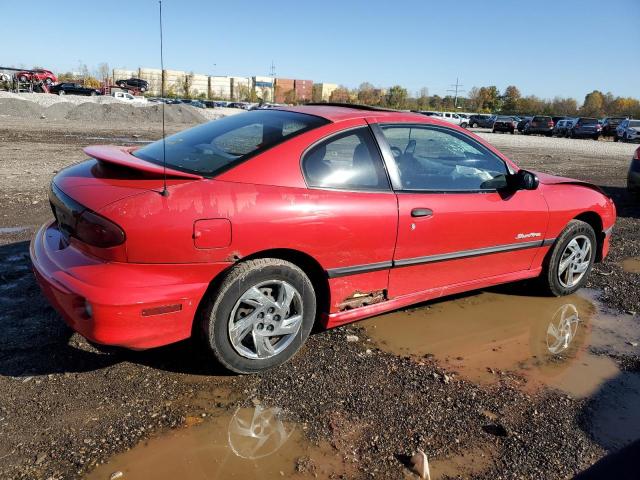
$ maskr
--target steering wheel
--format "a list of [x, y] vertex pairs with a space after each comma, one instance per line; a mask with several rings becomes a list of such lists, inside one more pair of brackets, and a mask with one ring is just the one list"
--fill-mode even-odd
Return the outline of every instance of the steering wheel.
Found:
[[399, 147], [395, 146], [391, 146], [390, 148], [395, 158], [400, 158], [403, 154], [402, 150]]

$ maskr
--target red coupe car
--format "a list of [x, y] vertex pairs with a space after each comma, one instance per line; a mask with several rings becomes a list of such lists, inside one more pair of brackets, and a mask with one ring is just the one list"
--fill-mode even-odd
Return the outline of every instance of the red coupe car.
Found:
[[23, 71], [18, 72], [14, 75], [22, 82], [37, 82], [42, 81], [48, 85], [51, 85], [58, 82], [57, 76], [50, 71], [42, 69], [37, 69], [39, 70]]
[[281, 364], [298, 351], [316, 322], [326, 329], [445, 295], [538, 276], [551, 295], [568, 295], [583, 286], [594, 262], [605, 258], [616, 214], [614, 204], [598, 187], [581, 181], [522, 170], [488, 143], [460, 127], [418, 114], [350, 106], [326, 105], [251, 111], [204, 124], [140, 148], [99, 146], [84, 149], [90, 159], [59, 172], [51, 183], [50, 200], [55, 219], [42, 227], [31, 242], [31, 256], [36, 276], [46, 296], [72, 328], [93, 342], [139, 349], [163, 345], [200, 334], [220, 363], [237, 373], [257, 372]]

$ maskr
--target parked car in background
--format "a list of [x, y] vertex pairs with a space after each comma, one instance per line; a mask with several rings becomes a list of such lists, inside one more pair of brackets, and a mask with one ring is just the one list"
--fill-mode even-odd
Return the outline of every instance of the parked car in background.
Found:
[[124, 88], [130, 88], [137, 89], [143, 92], [147, 91], [149, 89], [149, 85], [147, 81], [137, 78], [133, 78], [133, 77], [125, 80], [121, 79], [115, 82], [119, 87]]
[[602, 127], [602, 133], [601, 131], [603, 137], [614, 137], [616, 134], [616, 130], [620, 123], [627, 119], [624, 117], [607, 117], [603, 120]]
[[207, 108], [204, 102], [200, 100], [192, 100], [190, 103], [191, 106], [198, 108], [203, 108], [201, 109]]
[[474, 114], [469, 117], [468, 122], [469, 126], [473, 128], [492, 128], [493, 124], [493, 120], [491, 120], [492, 116], [487, 114]]
[[586, 117], [577, 117], [566, 130], [566, 136], [570, 138], [591, 138], [597, 141], [601, 133], [601, 126], [596, 118]]
[[555, 123], [553, 130], [553, 135], [560, 137], [566, 137], [568, 128], [572, 125], [574, 119], [562, 119]]
[[543, 134], [547, 136], [552, 136], [554, 124], [552, 118], [549, 116], [535, 116], [524, 126], [523, 133], [527, 135], [532, 134]]
[[525, 117], [521, 117], [520, 121], [518, 122], [517, 127], [518, 132], [522, 133], [524, 130], [528, 122], [530, 122], [533, 117], [529, 116]]
[[564, 116], [552, 116], [552, 121], [554, 122], [554, 126], [559, 122], [557, 121], [563, 120], [568, 118], [570, 117]]
[[640, 193], [640, 147], [638, 147], [633, 155], [629, 169], [627, 180], [627, 187], [628, 191], [636, 193]]
[[203, 100], [202, 102], [205, 106], [207, 108], [215, 108], [215, 106], [216, 106], [214, 101], [207, 100]]
[[616, 130], [616, 134], [614, 138], [615, 141], [635, 141], [640, 139], [640, 120], [626, 119], [620, 123]]
[[64, 95], [68, 94], [73, 95], [79, 95], [94, 96], [101, 95], [100, 90], [92, 88], [86, 87], [76, 83], [65, 82], [54, 85], [50, 87], [49, 92], [53, 94]]
[[230, 102], [226, 101], [214, 101], [215, 106], [217, 107], [221, 107], [225, 108], [229, 106]]
[[513, 134], [517, 127], [517, 121], [515, 117], [509, 116], [497, 116], [493, 124], [492, 129], [492, 133], [501, 132], [508, 132]]
[[147, 103], [147, 98], [140, 96], [135, 96], [127, 92], [117, 91], [112, 91], [111, 96], [117, 99], [125, 102], [136, 103]]
[[555, 296], [570, 295], [586, 284], [594, 263], [606, 258], [616, 215], [613, 201], [588, 182], [523, 170], [487, 142], [450, 123], [407, 112], [331, 106], [302, 106], [289, 109], [258, 110], [211, 121], [142, 147], [94, 146], [83, 149], [89, 159], [63, 169], [53, 178], [49, 192], [53, 217], [36, 232], [29, 249], [35, 276], [44, 293], [69, 326], [93, 342], [142, 350], [199, 336], [219, 363], [237, 373], [253, 373], [271, 369], [289, 360], [303, 344], [314, 327], [330, 328], [446, 295], [518, 280], [537, 278], [545, 290]]
[[441, 112], [441, 119], [448, 122], [462, 127], [463, 128], [467, 128], [468, 124], [468, 120], [456, 113], [452, 112]]
[[29, 71], [28, 70], [16, 72], [14, 77], [21, 82], [39, 82], [41, 81], [48, 85], [51, 85], [58, 82], [58, 77], [49, 70], [41, 69]]

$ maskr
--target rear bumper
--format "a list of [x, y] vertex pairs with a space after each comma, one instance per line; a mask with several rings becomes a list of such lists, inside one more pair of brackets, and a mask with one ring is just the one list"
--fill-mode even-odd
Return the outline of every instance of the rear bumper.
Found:
[[[32, 239], [30, 251], [35, 276], [44, 294], [70, 327], [93, 342], [136, 349], [144, 349], [169, 344], [191, 336], [193, 320], [199, 304], [212, 279], [230, 265], [226, 263], [206, 264], [138, 264], [107, 262], [94, 258], [79, 250], [72, 245], [60, 248], [61, 234], [53, 224], [45, 224]], [[175, 311], [159, 314], [157, 308], [171, 306]]]

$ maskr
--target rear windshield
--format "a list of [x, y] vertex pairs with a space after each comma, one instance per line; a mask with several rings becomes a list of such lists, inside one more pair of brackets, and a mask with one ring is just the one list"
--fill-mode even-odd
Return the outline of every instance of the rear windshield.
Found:
[[597, 119], [593, 118], [581, 118], [580, 121], [583, 125], [587, 125], [596, 124], [598, 123]]
[[543, 116], [535, 116], [532, 121], [539, 122], [551, 121], [551, 117]]
[[513, 121], [513, 117], [507, 116], [498, 116], [497, 119], [497, 121]]
[[[275, 110], [257, 110], [249, 112], [236, 114], [177, 133], [166, 138], [166, 166], [179, 170], [207, 176], [214, 176], [253, 156], [295, 136], [328, 123], [327, 119], [301, 113]], [[136, 151], [132, 155], [156, 164], [163, 164], [163, 142], [159, 140]]]

